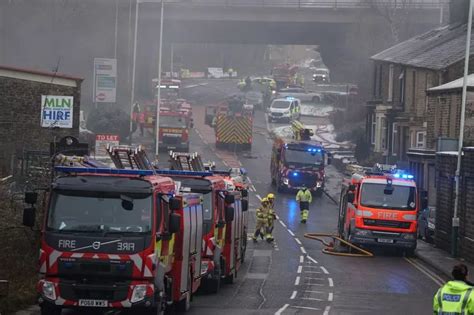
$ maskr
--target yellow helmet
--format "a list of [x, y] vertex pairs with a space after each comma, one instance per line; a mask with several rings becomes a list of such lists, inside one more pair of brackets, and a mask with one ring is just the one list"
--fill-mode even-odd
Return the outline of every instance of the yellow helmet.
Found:
[[268, 198], [265, 197], [261, 199], [261, 203], [268, 203], [269, 202]]
[[269, 199], [274, 199], [275, 197], [273, 193], [269, 193], [266, 198]]

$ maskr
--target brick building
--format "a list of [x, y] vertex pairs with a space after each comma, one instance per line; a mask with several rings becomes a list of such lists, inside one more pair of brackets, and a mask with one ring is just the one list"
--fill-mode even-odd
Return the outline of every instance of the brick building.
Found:
[[[0, 176], [9, 175], [18, 170], [20, 160], [29, 152], [49, 152], [49, 145], [53, 140], [69, 135], [77, 137], [79, 135], [80, 91], [82, 79], [62, 74], [0, 66]], [[62, 96], [73, 96], [72, 111], [72, 128], [42, 128], [42, 97], [47, 95]]]
[[[374, 66], [372, 99], [367, 102], [367, 117], [366, 122], [367, 140], [371, 145], [373, 154], [378, 157], [380, 162], [396, 164], [405, 168], [410, 168], [415, 175], [419, 189], [426, 192], [435, 190], [435, 155], [437, 147], [428, 147], [427, 142], [427, 133], [428, 97], [426, 91], [431, 88], [450, 82], [462, 76], [463, 72], [466, 32], [465, 15], [467, 11], [468, 1], [451, 1], [451, 7], [458, 7], [450, 15], [451, 24], [434, 29], [393, 46], [373, 56]], [[471, 45], [470, 72], [474, 72], [474, 41]], [[428, 194], [428, 203], [431, 207], [436, 204], [435, 194]], [[464, 6], [465, 10], [459, 10]]]
[[[455, 183], [454, 178], [457, 161], [457, 152], [440, 152], [436, 154], [437, 185], [436, 189], [437, 191], [436, 198], [437, 202], [435, 240], [436, 245], [444, 250], [449, 251], [451, 246], [451, 232], [455, 193]], [[474, 263], [474, 194], [472, 193], [474, 190], [474, 147], [466, 147], [463, 151], [460, 188], [461, 193], [458, 214], [460, 220], [458, 250], [460, 256]]]

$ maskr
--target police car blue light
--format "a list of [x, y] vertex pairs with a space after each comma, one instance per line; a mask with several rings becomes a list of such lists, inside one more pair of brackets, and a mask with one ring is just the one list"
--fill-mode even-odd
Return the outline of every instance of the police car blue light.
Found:
[[286, 99], [289, 100], [295, 100], [295, 98], [291, 96], [286, 96]]
[[297, 172], [293, 172], [292, 175], [292, 176], [296, 176], [294, 177], [298, 176], [298, 173]]

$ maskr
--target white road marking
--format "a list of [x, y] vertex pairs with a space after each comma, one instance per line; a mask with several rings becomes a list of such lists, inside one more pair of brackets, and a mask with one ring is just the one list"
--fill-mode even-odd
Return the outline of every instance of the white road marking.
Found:
[[261, 202], [262, 199], [260, 195], [258, 194], [256, 194], [256, 196]]
[[332, 287], [334, 286], [333, 279], [332, 278], [328, 278], [329, 286]]
[[404, 257], [405, 260], [417, 269], [428, 277], [435, 282], [438, 286], [442, 286], [444, 282], [443, 280], [436, 275], [434, 275], [423, 266], [416, 262], [411, 260], [411, 259]]
[[275, 215], [276, 219], [279, 220], [280, 220], [280, 218], [276, 213]]
[[331, 301], [329, 302], [333, 301], [333, 294], [331, 291], [328, 295], [328, 301]]
[[295, 287], [297, 285], [299, 285], [300, 281], [300, 276], [297, 276], [295, 280], [295, 285], [294, 283]]
[[290, 235], [292, 235], [294, 238], [295, 234], [289, 229], [287, 229]]
[[322, 309], [320, 309], [311, 307], [299, 306], [291, 306], [292, 308], [303, 309], [318, 311]]
[[321, 272], [317, 271], [304, 271], [304, 273], [313, 274], [321, 274]]
[[300, 263], [303, 263], [304, 261], [304, 256], [301, 255], [300, 258]]
[[278, 310], [275, 314], [276, 315], [281, 315], [283, 311], [284, 312], [286, 309], [287, 307], [288, 309], [289, 304], [286, 304]]
[[321, 266], [320, 268], [325, 274], [329, 274], [329, 273], [325, 267]]
[[326, 306], [324, 311], [323, 315], [329, 315], [329, 312], [331, 307], [330, 306]]
[[296, 297], [297, 293], [297, 291], [293, 291], [293, 292], [290, 298], [292, 300]]
[[305, 279], [314, 280], [324, 280], [324, 278], [316, 277], [317, 278], [309, 277], [305, 276]]
[[304, 247], [300, 247], [300, 249], [303, 254], [307, 254], [307, 253]]
[[283, 227], [287, 228], [286, 224], [281, 220], [279, 220], [279, 222]]
[[307, 258], [311, 261], [316, 264], [318, 264], [318, 262], [310, 256], [308, 254]]
[[302, 265], [298, 266], [297, 272], [299, 275], [302, 271], [302, 266], [300, 266]]
[[303, 297], [299, 299], [304, 300], [320, 301], [324, 301], [321, 299], [315, 298], [311, 298]]
[[302, 245], [301, 241], [297, 238], [295, 238], [295, 241], [300, 245]]

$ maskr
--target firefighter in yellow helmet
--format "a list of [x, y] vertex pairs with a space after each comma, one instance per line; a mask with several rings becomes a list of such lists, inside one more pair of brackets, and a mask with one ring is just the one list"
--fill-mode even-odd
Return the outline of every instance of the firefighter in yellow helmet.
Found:
[[272, 234], [274, 227], [274, 220], [276, 219], [276, 215], [274, 209], [274, 203], [275, 197], [273, 193], [269, 193], [266, 198], [268, 201], [269, 206], [269, 210], [267, 219], [266, 238], [268, 242], [272, 242], [274, 239], [272, 235]]
[[268, 223], [269, 205], [268, 199], [264, 197], [261, 201], [261, 205], [256, 211], [256, 225], [255, 232], [253, 237], [253, 241], [256, 242], [259, 235], [263, 240], [267, 233], [266, 231]]
[[309, 210], [309, 206], [312, 201], [312, 195], [305, 185], [303, 185], [302, 189], [299, 190], [296, 196], [296, 201], [299, 202], [300, 209], [301, 223], [306, 223], [306, 222], [308, 218]]

